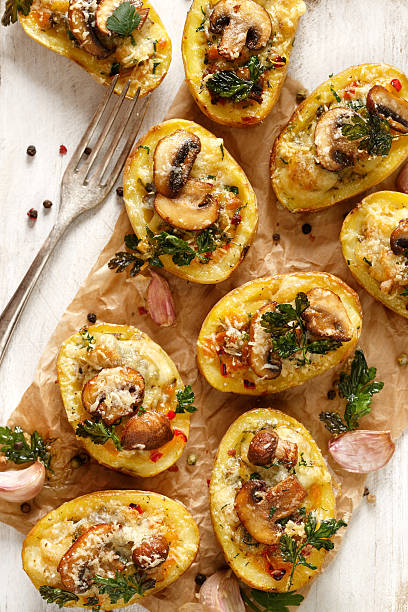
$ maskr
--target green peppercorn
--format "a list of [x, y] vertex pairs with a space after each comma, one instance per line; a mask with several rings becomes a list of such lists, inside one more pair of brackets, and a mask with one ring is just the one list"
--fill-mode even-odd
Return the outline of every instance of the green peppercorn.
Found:
[[197, 462], [197, 457], [195, 454], [191, 453], [187, 456], [187, 464], [190, 465], [195, 465]]
[[404, 353], [402, 353], [397, 359], [398, 364], [403, 367], [404, 367], [408, 366], [408, 354]]

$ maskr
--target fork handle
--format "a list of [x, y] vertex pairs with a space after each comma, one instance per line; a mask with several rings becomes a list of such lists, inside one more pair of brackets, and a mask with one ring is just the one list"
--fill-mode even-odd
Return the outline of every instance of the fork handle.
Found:
[[56, 244], [62, 235], [65, 228], [60, 225], [55, 225], [48, 236], [14, 294], [0, 316], [0, 365], [2, 361], [12, 334], [31, 293], [46, 263]]

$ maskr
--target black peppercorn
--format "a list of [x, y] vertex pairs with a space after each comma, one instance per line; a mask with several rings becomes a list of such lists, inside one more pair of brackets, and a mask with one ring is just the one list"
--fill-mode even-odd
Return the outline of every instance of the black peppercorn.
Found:
[[205, 575], [201, 573], [198, 573], [195, 578], [195, 583], [199, 586], [201, 586], [206, 580], [207, 579]]
[[29, 513], [31, 511], [31, 507], [29, 503], [25, 502], [26, 503], [21, 504], [20, 508], [23, 513]]
[[48, 209], [52, 207], [52, 202], [49, 200], [44, 200], [43, 205], [44, 208]]
[[88, 156], [89, 156], [92, 151], [93, 150], [89, 147], [86, 147], [84, 151], [84, 154]]
[[336, 396], [336, 391], [334, 389], [330, 389], [327, 394], [327, 398], [330, 400], [334, 400]]
[[278, 233], [274, 233], [272, 237], [274, 242], [279, 242], [280, 238], [280, 234]]
[[21, 450], [23, 448], [24, 444], [22, 441], [16, 441], [14, 445], [14, 449], [19, 450]]
[[96, 314], [94, 313], [88, 313], [87, 318], [90, 323], [94, 324], [96, 322], [97, 318]]
[[27, 216], [31, 219], [33, 220], [37, 219], [38, 215], [38, 211], [36, 209], [32, 208], [27, 212]]
[[34, 145], [30, 145], [29, 147], [28, 145], [26, 152], [28, 156], [32, 157], [36, 155], [36, 149]]
[[310, 224], [308, 223], [306, 223], [302, 225], [302, 230], [303, 234], [309, 234], [312, 230], [312, 228]]
[[145, 189], [147, 193], [152, 193], [156, 190], [155, 189], [152, 183], [148, 183], [145, 185]]
[[123, 188], [121, 187], [117, 187], [116, 192], [116, 193], [119, 197], [123, 197]]

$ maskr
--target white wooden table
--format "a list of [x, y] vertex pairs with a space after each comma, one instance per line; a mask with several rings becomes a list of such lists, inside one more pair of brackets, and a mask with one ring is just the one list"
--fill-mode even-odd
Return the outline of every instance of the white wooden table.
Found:
[[[0, 310], [4, 307], [54, 222], [57, 210], [60, 178], [70, 155], [60, 157], [59, 144], [65, 144], [71, 153], [104, 91], [83, 70], [33, 42], [18, 25], [1, 31], [1, 78], [0, 101], [1, 114], [0, 179]], [[366, 498], [353, 518], [343, 545], [336, 559], [322, 576], [317, 579], [302, 609], [306, 612], [408, 612], [408, 548], [406, 541], [408, 534], [408, 435], [399, 441], [392, 463], [368, 480], [368, 487], [377, 497], [377, 504], [368, 504]], [[386, 61], [408, 72], [408, 0], [306, 0], [308, 12], [301, 20], [291, 61], [290, 74], [310, 89], [334, 73], [354, 64], [373, 61]], [[0, 371], [0, 424], [4, 422], [31, 381], [39, 357], [59, 318], [83, 281], [96, 257], [110, 235], [122, 202], [113, 194], [103, 205], [74, 224], [56, 250], [26, 308]], [[33, 612], [50, 609], [35, 591], [21, 568], [20, 552], [23, 537], [12, 529], [0, 524], [0, 612]], [[183, 25], [188, 5], [187, 0], [154, 0], [173, 42], [173, 61], [168, 76], [154, 96], [145, 124], [146, 128], [162, 119], [183, 78], [180, 44]], [[33, 225], [25, 214], [31, 206], [39, 210], [39, 218]], [[26, 156], [26, 149], [31, 143], [37, 147], [37, 155], [33, 158]], [[54, 206], [46, 212], [42, 205], [44, 199], [53, 200]]]

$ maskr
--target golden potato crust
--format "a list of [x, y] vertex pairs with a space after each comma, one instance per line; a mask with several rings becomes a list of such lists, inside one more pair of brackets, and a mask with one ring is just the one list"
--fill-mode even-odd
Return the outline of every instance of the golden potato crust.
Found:
[[381, 191], [368, 196], [353, 210], [348, 214], [343, 223], [340, 238], [344, 257], [351, 272], [360, 285], [376, 299], [401, 316], [408, 318], [408, 271], [406, 266], [407, 256], [393, 254], [390, 245], [390, 236], [401, 220], [408, 219], [408, 195], [391, 191]]
[[[287, 71], [290, 56], [299, 18], [304, 14], [306, 7], [303, 0], [254, 0], [270, 14], [274, 36], [271, 48], [276, 59], [285, 58], [286, 62], [266, 71], [263, 77], [265, 85], [262, 95], [262, 103], [245, 100], [241, 103], [233, 103], [224, 99], [214, 105], [211, 101], [211, 95], [207, 88], [203, 86], [203, 74], [207, 67], [205, 61], [208, 45], [204, 28], [203, 13], [208, 16], [218, 0], [194, 0], [186, 19], [182, 42], [182, 53], [187, 83], [192, 95], [199, 107], [209, 118], [218, 123], [235, 127], [247, 127], [259, 123], [270, 113], [279, 96]], [[235, 62], [226, 62], [225, 69], [242, 65], [242, 56]], [[255, 53], [262, 58], [265, 49], [261, 49]]]
[[[111, 72], [115, 73], [112, 67], [117, 61], [113, 54], [104, 59], [99, 59], [89, 54], [70, 39], [67, 29], [63, 23], [56, 27], [49, 26], [49, 19], [54, 10], [63, 15], [68, 9], [68, 0], [40, 0], [33, 4], [29, 14], [25, 16], [19, 12], [19, 20], [22, 27], [29, 36], [47, 48], [72, 60], [83, 68], [97, 81], [105, 85], [109, 85], [113, 78]], [[135, 34], [136, 42], [135, 50], [143, 45], [145, 40], [157, 41], [154, 50], [153, 43], [149, 53], [149, 61], [143, 65], [121, 70], [114, 91], [119, 94], [130, 79], [130, 86], [126, 96], [130, 98], [134, 96], [139, 86], [141, 87], [140, 95], [145, 96], [159, 85], [166, 75], [171, 61], [171, 41], [159, 16], [148, 0], [144, 0], [144, 7], [149, 9], [148, 20], [141, 30]], [[154, 72], [149, 63], [154, 61], [155, 65]]]
[[[334, 76], [322, 84], [296, 109], [288, 123], [274, 142], [271, 155], [270, 170], [272, 185], [278, 200], [292, 212], [310, 212], [323, 209], [363, 192], [387, 178], [405, 158], [408, 152], [408, 140], [404, 137], [394, 138], [390, 152], [386, 157], [365, 157], [354, 165], [346, 167], [336, 172], [330, 171], [315, 163], [316, 155], [316, 147], [314, 141], [316, 118], [319, 108], [335, 108], [339, 105], [346, 106], [353, 101], [365, 100], [369, 89], [375, 84], [380, 85], [402, 98], [408, 99], [408, 79], [402, 72], [392, 66], [380, 63], [354, 66]], [[401, 83], [401, 88], [398, 92], [392, 84], [395, 79]], [[340, 102], [336, 100], [336, 95], [340, 98]]]
[[[232, 240], [210, 253], [209, 262], [204, 264], [196, 258], [188, 265], [178, 266], [172, 260], [171, 255], [160, 255], [164, 268], [179, 277], [198, 283], [207, 284], [218, 283], [229, 277], [245, 256], [255, 236], [258, 222], [258, 214], [256, 196], [244, 172], [223, 145], [223, 141], [196, 123], [181, 119], [173, 119], [154, 126], [138, 141], [125, 166], [123, 186], [126, 209], [134, 231], [139, 239], [142, 250], [148, 251], [147, 227], [156, 234], [167, 228], [166, 222], [154, 211], [152, 201], [148, 198], [155, 198], [151, 192], [153, 181], [153, 160], [157, 144], [164, 138], [173, 134], [178, 130], [184, 130], [197, 136], [201, 142], [201, 150], [193, 164], [189, 180], [196, 179], [211, 182], [214, 186], [214, 193], [227, 212], [231, 215], [232, 206], [238, 206], [239, 222], [234, 225], [230, 217], [226, 218], [224, 231]], [[185, 239], [190, 239], [193, 233], [184, 233]], [[224, 223], [221, 213], [219, 218]]]
[[[156, 522], [169, 547], [169, 553], [157, 574], [153, 572], [156, 582], [155, 586], [147, 591], [146, 595], [154, 594], [172, 583], [186, 571], [194, 560], [199, 547], [199, 530], [193, 518], [184, 505], [165, 496], [156, 493], [137, 490], [110, 490], [91, 493], [68, 501], [46, 515], [33, 527], [24, 540], [22, 552], [23, 568], [37, 589], [43, 586], [63, 588], [57, 569], [60, 559], [71, 546], [83, 522], [100, 524], [104, 517], [115, 524], [119, 523], [128, 528], [137, 521], [137, 517]], [[113, 605], [107, 595], [97, 595], [102, 610], [110, 610], [129, 605], [141, 600], [144, 596], [134, 595], [126, 605], [121, 601]], [[80, 606], [87, 609], [86, 603], [87, 597], [79, 594], [77, 601], [65, 604], [66, 608]]]
[[[272, 427], [281, 439], [297, 444], [299, 452], [298, 462], [294, 469], [299, 482], [306, 492], [306, 498], [301, 503], [307, 513], [314, 511], [318, 522], [336, 516], [335, 500], [330, 476], [321, 453], [314, 440], [304, 426], [293, 418], [277, 410], [262, 408], [248, 411], [238, 418], [228, 429], [221, 442], [216, 456], [209, 489], [211, 516], [214, 530], [227, 562], [238, 577], [253, 588], [269, 591], [285, 592], [288, 588], [290, 563], [282, 579], [276, 580], [272, 577], [275, 559], [268, 561], [269, 548], [261, 543], [256, 547], [246, 542], [246, 536], [240, 532], [239, 521], [234, 508], [236, 494], [241, 482], [251, 482], [249, 474], [253, 471], [260, 472], [261, 478], [270, 479], [269, 485], [274, 485], [288, 476], [282, 467], [265, 468], [248, 464], [248, 448], [255, 433], [263, 428]], [[307, 560], [319, 568], [315, 571], [300, 566], [295, 570], [293, 583], [291, 590], [299, 589], [314, 577], [321, 567], [326, 553], [322, 550], [313, 550]], [[276, 565], [285, 566], [281, 558]]]
[[[57, 361], [58, 380], [62, 398], [68, 419], [75, 432], [79, 423], [92, 417], [85, 408], [81, 398], [83, 386], [101, 369], [119, 365], [132, 367], [143, 375], [145, 386], [143, 406], [146, 411], [151, 410], [165, 416], [171, 414], [172, 439], [159, 448], [152, 450], [117, 450], [111, 439], [100, 445], [94, 444], [89, 437], [77, 437], [90, 455], [103, 465], [134, 476], [146, 477], [155, 475], [167, 469], [176, 462], [183, 452], [189, 433], [190, 417], [189, 413], [180, 413], [174, 414], [177, 404], [176, 392], [183, 390], [183, 383], [174, 363], [161, 347], [152, 341], [146, 334], [131, 326], [106, 324], [100, 324], [88, 328], [88, 332], [95, 342], [94, 348], [88, 351], [81, 333], [74, 334], [62, 344]], [[134, 416], [124, 417], [116, 427], [117, 436], [121, 437], [129, 420]]]
[[[361, 332], [362, 314], [360, 303], [357, 295], [349, 286], [336, 276], [321, 272], [304, 272], [264, 277], [247, 283], [228, 293], [211, 310], [204, 321], [197, 341], [197, 355], [200, 371], [209, 383], [218, 390], [249, 395], [262, 395], [268, 393], [275, 393], [300, 384], [336, 365], [346, 358], [356, 345]], [[236, 323], [238, 327], [268, 302], [291, 303], [299, 292], [305, 292], [317, 287], [328, 289], [340, 297], [350, 321], [354, 333], [350, 340], [342, 343], [340, 347], [323, 355], [312, 355], [312, 362], [299, 367], [287, 360], [283, 360], [284, 367], [278, 377], [271, 379], [257, 377], [245, 359], [242, 367], [238, 367], [228, 375], [222, 371], [216, 342], [220, 327], [220, 322]]]

